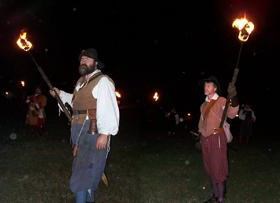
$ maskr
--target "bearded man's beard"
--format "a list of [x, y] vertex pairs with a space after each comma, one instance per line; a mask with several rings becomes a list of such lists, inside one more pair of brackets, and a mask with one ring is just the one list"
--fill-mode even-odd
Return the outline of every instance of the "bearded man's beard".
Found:
[[91, 65], [92, 66], [88, 66], [85, 64], [81, 64], [79, 67], [79, 72], [81, 76], [84, 76], [91, 73], [95, 71], [95, 66]]

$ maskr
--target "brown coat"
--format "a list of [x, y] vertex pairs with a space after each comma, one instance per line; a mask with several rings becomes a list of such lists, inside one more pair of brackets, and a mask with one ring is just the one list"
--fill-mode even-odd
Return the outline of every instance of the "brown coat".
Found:
[[[214, 130], [219, 128], [223, 112], [224, 107], [226, 102], [226, 98], [222, 97], [219, 97], [216, 101], [212, 100], [209, 102], [205, 101], [201, 106], [201, 114], [199, 122], [199, 132], [205, 137], [207, 137], [214, 133]], [[237, 115], [239, 108], [239, 106], [235, 107], [230, 106], [228, 110], [227, 115], [229, 118], [233, 118]]]

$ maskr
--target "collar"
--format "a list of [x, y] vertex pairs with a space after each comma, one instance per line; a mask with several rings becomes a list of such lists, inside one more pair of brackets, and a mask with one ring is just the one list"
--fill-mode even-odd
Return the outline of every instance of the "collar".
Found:
[[210, 102], [210, 100], [217, 100], [219, 97], [219, 96], [216, 92], [211, 99], [209, 99], [207, 95], [205, 101], [208, 102]]
[[93, 76], [94, 75], [100, 72], [100, 70], [96, 69], [98, 70], [96, 70], [93, 72], [85, 76], [86, 80], [87, 80]]
[[78, 89], [79, 89], [86, 85], [89, 79], [96, 74], [100, 72], [101, 72], [101, 71], [97, 69], [98, 70], [96, 70], [93, 72], [87, 75], [82, 78], [82, 82], [81, 80], [80, 83], [77, 85], [79, 85]]

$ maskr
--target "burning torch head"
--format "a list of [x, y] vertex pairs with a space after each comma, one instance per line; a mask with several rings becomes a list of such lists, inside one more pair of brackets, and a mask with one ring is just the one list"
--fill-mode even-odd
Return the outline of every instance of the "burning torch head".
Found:
[[232, 23], [233, 28], [237, 28], [239, 30], [239, 34], [238, 37], [240, 41], [245, 42], [247, 41], [250, 35], [254, 29], [254, 25], [251, 21], [250, 23], [244, 16], [244, 18], [236, 19], [234, 20], [233, 25]]
[[28, 42], [27, 36], [27, 32], [26, 32], [22, 30], [19, 37], [17, 41], [17, 45], [22, 49], [25, 51], [29, 51], [32, 47], [33, 46], [31, 42], [29, 40]]
[[157, 92], [155, 92], [153, 96], [153, 99], [156, 103], [159, 99], [159, 93]]

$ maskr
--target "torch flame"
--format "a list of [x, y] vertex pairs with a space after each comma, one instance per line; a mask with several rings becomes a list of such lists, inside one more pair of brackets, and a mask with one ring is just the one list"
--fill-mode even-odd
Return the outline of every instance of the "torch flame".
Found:
[[121, 98], [122, 97], [120, 93], [121, 92], [116, 91], [115, 93], [117, 98]]
[[155, 92], [153, 97], [154, 101], [158, 101], [159, 100], [159, 96], [158, 92]]
[[22, 49], [25, 51], [29, 51], [32, 47], [32, 43], [31, 42], [27, 40], [27, 32], [21, 32], [19, 37], [17, 41], [17, 45]]
[[25, 81], [20, 81], [22, 87], [25, 87]]
[[233, 25], [232, 23], [233, 28], [237, 28], [239, 30], [239, 34], [238, 37], [240, 41], [245, 42], [247, 41], [250, 35], [254, 29], [254, 25], [253, 23], [249, 21], [244, 17], [245, 18], [235, 19], [233, 23]]

